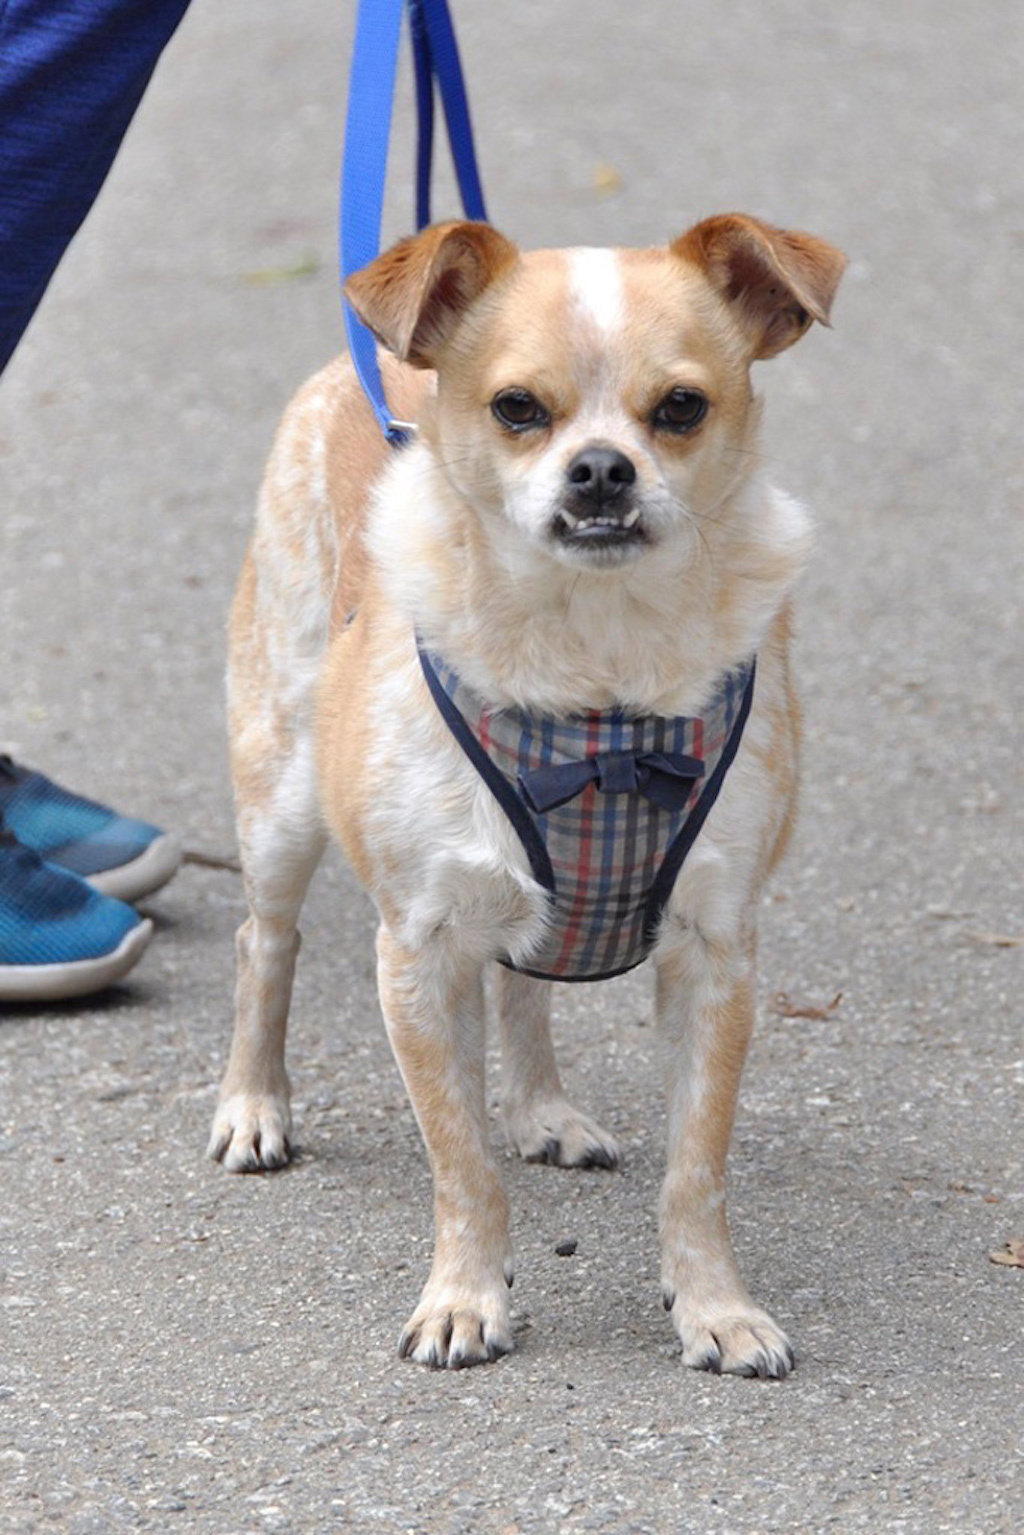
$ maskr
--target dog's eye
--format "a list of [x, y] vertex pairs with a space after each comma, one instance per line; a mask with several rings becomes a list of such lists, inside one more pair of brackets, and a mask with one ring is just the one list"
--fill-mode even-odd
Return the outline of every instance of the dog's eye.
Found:
[[657, 428], [679, 433], [685, 433], [695, 428], [706, 416], [710, 405], [705, 395], [696, 390], [679, 387], [670, 391], [658, 405], [652, 415], [652, 423]]
[[498, 393], [491, 403], [492, 413], [503, 426], [514, 431], [547, 425], [550, 419], [547, 411], [538, 399], [527, 390], [519, 388], [509, 388]]

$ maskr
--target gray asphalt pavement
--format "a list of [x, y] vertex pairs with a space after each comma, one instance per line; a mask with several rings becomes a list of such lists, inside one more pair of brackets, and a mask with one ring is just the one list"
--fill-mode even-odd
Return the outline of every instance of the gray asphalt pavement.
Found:
[[[1020, 602], [1023, 589], [1024, 13], [1017, 1], [727, 4], [455, 0], [493, 221], [525, 244], [662, 242], [703, 214], [739, 208], [827, 236], [851, 255], [834, 325], [760, 370], [773, 472], [819, 512], [819, 549], [801, 598], [799, 656], [808, 731], [802, 829], [764, 911], [760, 1028], [748, 1067], [732, 1156], [733, 1226], [747, 1280], [795, 1340], [800, 1366], [783, 1385], [711, 1378], [684, 1370], [659, 1303], [654, 1211], [663, 1153], [659, 1069], [645, 977], [560, 992], [556, 1028], [570, 1086], [626, 1148], [622, 1174], [570, 1173], [506, 1161], [517, 1251], [516, 1354], [489, 1368], [436, 1376], [399, 1361], [394, 1350], [431, 1250], [429, 1173], [373, 997], [372, 912], [337, 856], [323, 868], [307, 912], [290, 1050], [301, 1156], [287, 1174], [233, 1179], [202, 1156], [229, 1035], [238, 878], [193, 864], [149, 906], [158, 936], [129, 984], [87, 1005], [8, 1010], [0, 1021], [0, 1529], [6, 1532], [377, 1532], [381, 1535], [653, 1535], [861, 1530], [995, 1535], [1021, 1530], [1024, 1485], [1024, 1273], [988, 1257], [1024, 1228], [1024, 1080]], [[333, 230], [351, 4], [197, 0], [158, 73], [103, 197], [65, 263], [0, 391], [0, 744], [77, 787], [182, 831], [190, 849], [217, 856], [233, 847], [222, 703], [224, 620], [268, 440], [291, 390], [340, 347]], [[407, 90], [389, 200], [389, 235], [410, 219]]]

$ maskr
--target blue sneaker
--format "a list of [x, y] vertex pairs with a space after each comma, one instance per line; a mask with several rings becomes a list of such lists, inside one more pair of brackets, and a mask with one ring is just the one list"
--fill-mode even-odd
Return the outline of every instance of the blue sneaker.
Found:
[[101, 894], [77, 876], [42, 860], [37, 853], [21, 845], [9, 832], [0, 828], [0, 1002], [59, 1000], [98, 991], [118, 981], [137, 961], [152, 935], [152, 924], [119, 900]]
[[16, 764], [9, 756], [0, 755], [0, 820], [21, 844], [46, 860], [85, 879], [100, 892], [132, 903], [166, 884], [181, 864], [182, 850], [178, 839], [145, 822], [127, 818], [104, 806], [68, 791], [41, 774]]

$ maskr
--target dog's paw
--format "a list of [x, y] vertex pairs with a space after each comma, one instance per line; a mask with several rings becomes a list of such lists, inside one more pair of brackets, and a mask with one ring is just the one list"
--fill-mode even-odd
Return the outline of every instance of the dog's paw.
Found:
[[214, 1160], [220, 1161], [228, 1171], [242, 1173], [276, 1169], [286, 1165], [290, 1158], [291, 1117], [287, 1098], [277, 1095], [254, 1095], [238, 1093], [224, 1098], [217, 1109], [208, 1146], [208, 1155]]
[[510, 1144], [524, 1160], [566, 1167], [614, 1169], [620, 1165], [620, 1151], [614, 1138], [592, 1119], [576, 1109], [564, 1097], [512, 1110], [506, 1109], [504, 1117], [507, 1136]]
[[452, 1290], [438, 1290], [429, 1283], [419, 1304], [402, 1333], [398, 1348], [399, 1355], [432, 1368], [459, 1369], [496, 1360], [514, 1348], [506, 1293], [472, 1295]]
[[689, 1314], [666, 1294], [666, 1308], [671, 1310], [674, 1324], [683, 1346], [683, 1362], [692, 1368], [764, 1379], [783, 1379], [793, 1370], [795, 1362], [793, 1351], [787, 1337], [767, 1313], [755, 1307], [738, 1305], [720, 1310]]

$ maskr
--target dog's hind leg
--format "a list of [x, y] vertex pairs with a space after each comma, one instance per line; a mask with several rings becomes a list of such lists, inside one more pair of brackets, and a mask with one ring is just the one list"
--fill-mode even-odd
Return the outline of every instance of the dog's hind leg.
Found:
[[566, 1097], [558, 1071], [550, 1033], [550, 983], [515, 973], [502, 966], [498, 969], [497, 994], [502, 1056], [501, 1089], [502, 1115], [509, 1144], [527, 1161], [550, 1163], [565, 1167], [616, 1168], [621, 1157], [615, 1140], [592, 1119], [572, 1106]]
[[327, 838], [318, 803], [312, 733], [312, 669], [307, 679], [291, 665], [289, 692], [274, 687], [270, 642], [251, 617], [256, 577], [250, 560], [243, 575], [235, 606], [231, 667], [232, 762], [241, 859], [250, 913], [237, 935], [236, 1015], [231, 1051], [209, 1144], [209, 1154], [235, 1172], [276, 1168], [288, 1161], [291, 1123], [285, 1056], [285, 1037], [295, 963], [299, 946], [298, 915]]

